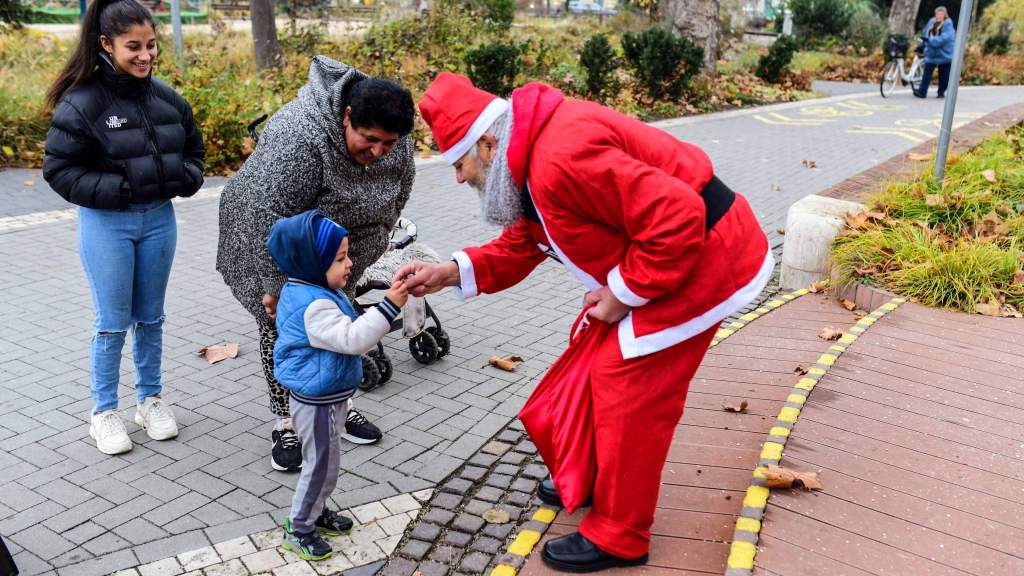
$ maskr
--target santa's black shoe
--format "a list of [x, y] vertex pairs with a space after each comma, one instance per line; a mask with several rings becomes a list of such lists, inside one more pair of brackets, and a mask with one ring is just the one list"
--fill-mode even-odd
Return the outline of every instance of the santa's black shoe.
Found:
[[[556, 488], [555, 488], [552, 477], [549, 476], [541, 482], [537, 494], [541, 501], [552, 506], [564, 507]], [[581, 507], [589, 507], [592, 503], [592, 496], [588, 497]]]
[[647, 553], [638, 558], [628, 559], [615, 556], [601, 550], [579, 532], [575, 532], [550, 540], [544, 545], [541, 556], [544, 563], [555, 570], [576, 573], [588, 573], [618, 567], [636, 566], [646, 564], [648, 560]]

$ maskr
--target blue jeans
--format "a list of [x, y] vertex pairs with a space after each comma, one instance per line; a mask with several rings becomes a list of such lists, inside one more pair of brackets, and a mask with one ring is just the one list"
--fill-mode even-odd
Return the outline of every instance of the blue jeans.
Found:
[[934, 71], [938, 67], [938, 96], [944, 96], [949, 82], [951, 63], [938, 64], [925, 62], [923, 70], [923, 76], [918, 91], [922, 96], [926, 96], [931, 79]]
[[103, 210], [80, 207], [78, 213], [78, 249], [90, 287], [95, 312], [93, 337], [91, 343], [91, 391], [94, 404], [93, 414], [117, 408], [121, 354], [127, 332], [133, 330], [133, 358], [137, 374], [135, 388], [138, 402], [161, 392], [161, 378], [162, 330], [165, 294], [176, 245], [176, 220], [172, 203], [168, 199], [131, 205], [125, 210]]

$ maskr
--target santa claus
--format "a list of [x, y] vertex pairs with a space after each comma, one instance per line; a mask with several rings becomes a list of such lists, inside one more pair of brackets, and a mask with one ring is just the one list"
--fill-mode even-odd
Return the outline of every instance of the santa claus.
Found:
[[[716, 178], [709, 157], [698, 147], [595, 103], [566, 99], [559, 90], [535, 82], [517, 89], [507, 101], [474, 87], [466, 77], [444, 72], [433, 81], [418, 106], [447, 162], [454, 166], [458, 183], [466, 182], [478, 190], [485, 220], [505, 227], [500, 237], [484, 245], [456, 252], [447, 264], [411, 263], [398, 271], [415, 295], [453, 286], [459, 299], [497, 292], [518, 283], [548, 256], [557, 258], [584, 284], [590, 319], [617, 324], [602, 343], [590, 371], [597, 473], [591, 492], [592, 506], [577, 532], [547, 541], [541, 558], [556, 570], [587, 572], [646, 563], [663, 465], [684, 406], [688, 386], [720, 322], [755, 298], [767, 283], [775, 265], [765, 237], [747, 201]], [[549, 478], [541, 487], [540, 498], [557, 505], [559, 497]]]

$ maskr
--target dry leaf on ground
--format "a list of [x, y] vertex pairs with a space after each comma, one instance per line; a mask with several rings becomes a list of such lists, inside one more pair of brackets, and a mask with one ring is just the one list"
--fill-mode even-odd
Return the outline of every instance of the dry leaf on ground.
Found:
[[773, 184], [772, 186], [772, 190], [773, 192], [777, 192], [781, 190], [781, 187], [777, 184]]
[[922, 153], [910, 152], [907, 156], [908, 159], [912, 161], [927, 161], [932, 159], [932, 154], [928, 153]]
[[1001, 310], [1003, 318], [1004, 317], [1020, 318], [1024, 317], [1015, 307], [1009, 304], [1003, 304]]
[[827, 281], [822, 280], [824, 281], [820, 281], [812, 283], [808, 289], [812, 293], [818, 293], [822, 292], [826, 289], [827, 285]]
[[982, 172], [982, 176], [991, 183], [996, 183], [997, 181], [995, 173], [993, 169], [989, 169]]
[[747, 409], [748, 405], [748, 400], [742, 400], [737, 407], [734, 403], [728, 402], [723, 405], [723, 410], [728, 412], [741, 413], [745, 413]]
[[24, 186], [30, 187], [35, 185], [35, 181], [33, 180], [27, 180], [23, 182]]
[[813, 169], [817, 167], [816, 162], [812, 160], [803, 160], [802, 165], [807, 168]]
[[844, 218], [848, 226], [855, 229], [865, 228], [868, 221], [868, 214], [864, 212], [860, 212], [856, 214], [850, 213], [849, 212], [844, 215]]
[[509, 372], [515, 371], [518, 362], [522, 362], [523, 358], [519, 356], [513, 355], [503, 357], [493, 356], [488, 360], [488, 364]]
[[229, 343], [204, 347], [197, 351], [198, 355], [205, 357], [209, 364], [213, 364], [228, 358], [233, 358], [237, 357], [239, 349], [238, 343], [230, 342]]
[[856, 308], [856, 303], [847, 299], [843, 299], [841, 302], [843, 307], [847, 309], [849, 311], [854, 311]]
[[494, 524], [503, 524], [510, 521], [510, 516], [508, 512], [498, 509], [491, 508], [483, 513], [482, 517], [487, 523]]
[[864, 310], [858, 309], [857, 309], [853, 311], [853, 313], [854, 317], [858, 319], [862, 318], [868, 314], [868, 312]]
[[778, 228], [776, 232], [780, 235], [785, 235], [785, 229], [783, 228]]
[[1002, 317], [1002, 305], [996, 300], [990, 300], [992, 301], [978, 303], [975, 305], [975, 309], [978, 314], [989, 316], [998, 317]]
[[801, 375], [804, 375], [808, 373], [808, 369], [802, 366], [798, 366], [794, 369], [794, 373]]
[[1014, 273], [1013, 280], [1013, 284], [1024, 284], [1024, 270], [1018, 270]]
[[768, 488], [784, 488], [801, 487], [809, 490], [822, 489], [822, 486], [818, 480], [816, 472], [801, 472], [778, 466], [771, 465], [763, 472], [766, 478], [764, 486]]
[[823, 339], [828, 341], [837, 340], [843, 336], [843, 332], [842, 331], [830, 326], [828, 326], [821, 329], [818, 336]]
[[940, 194], [929, 194], [925, 196], [925, 202], [927, 206], [933, 207], [940, 206], [945, 206], [946, 200], [944, 196]]

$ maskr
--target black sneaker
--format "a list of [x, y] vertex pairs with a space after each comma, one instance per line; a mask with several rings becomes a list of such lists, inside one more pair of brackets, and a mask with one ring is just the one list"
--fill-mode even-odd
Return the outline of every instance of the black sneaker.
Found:
[[374, 444], [382, 438], [382, 433], [378, 427], [371, 423], [355, 409], [350, 409], [347, 418], [345, 425], [345, 433], [342, 434], [342, 438], [356, 444]]
[[331, 537], [339, 536], [347, 533], [353, 528], [353, 521], [325, 507], [314, 523], [318, 531], [322, 534]]
[[272, 430], [272, 440], [273, 444], [272, 448], [271, 463], [274, 470], [290, 472], [299, 471], [302, 467], [302, 461], [301, 444], [294, 430], [286, 429], [280, 430]]
[[323, 560], [331, 556], [333, 551], [330, 545], [324, 540], [317, 530], [305, 534], [293, 532], [290, 525], [290, 519], [286, 518], [283, 537], [280, 546], [284, 549], [294, 553], [304, 560], [311, 561], [316, 561]]

